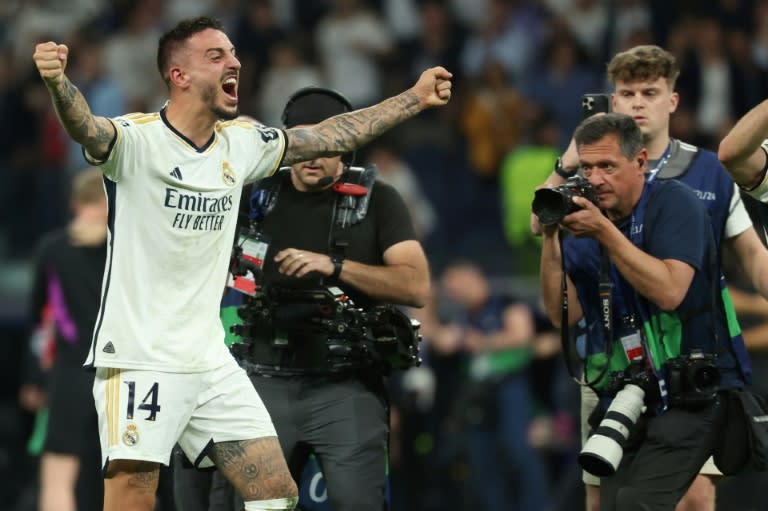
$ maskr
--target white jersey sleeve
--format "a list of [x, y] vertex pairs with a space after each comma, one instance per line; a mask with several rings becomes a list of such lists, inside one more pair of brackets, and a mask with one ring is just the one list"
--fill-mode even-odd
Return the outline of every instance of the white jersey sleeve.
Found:
[[724, 239], [728, 239], [740, 234], [748, 229], [752, 226], [752, 222], [742, 200], [738, 187], [734, 182], [734, 188], [729, 208], [728, 216], [726, 220], [724, 232]]
[[243, 184], [269, 175], [278, 168], [285, 151], [285, 137], [283, 131], [266, 128], [259, 129], [248, 123], [237, 121], [218, 122], [209, 142], [200, 148], [173, 128], [162, 113], [132, 114], [112, 119], [118, 133], [106, 160], [102, 162], [109, 207], [108, 254], [102, 290], [102, 303], [96, 323], [87, 365], [176, 372], [199, 372], [220, 366], [230, 355], [224, 343], [224, 332], [219, 316], [220, 299], [225, 286]]

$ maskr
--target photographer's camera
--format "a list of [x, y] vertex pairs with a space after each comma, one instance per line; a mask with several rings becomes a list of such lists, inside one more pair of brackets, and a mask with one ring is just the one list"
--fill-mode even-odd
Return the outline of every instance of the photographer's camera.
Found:
[[536, 191], [532, 204], [532, 212], [538, 216], [541, 225], [552, 225], [558, 223], [567, 215], [581, 208], [573, 202], [573, 196], [583, 197], [594, 204], [599, 205], [597, 194], [589, 181], [581, 176], [572, 176], [561, 185], [551, 188], [543, 188]]
[[650, 401], [658, 394], [657, 378], [646, 368], [643, 359], [630, 364], [624, 371], [609, 374], [608, 393], [617, 392], [605, 415], [592, 436], [588, 439], [578, 457], [579, 464], [586, 471], [598, 477], [606, 477], [615, 473], [623, 456], [623, 449], [632, 428], [646, 408], [646, 396], [651, 396]]
[[671, 359], [667, 362], [670, 405], [682, 408], [695, 408], [709, 404], [715, 400], [719, 389], [720, 373], [715, 364], [715, 355], [706, 354], [698, 350], [693, 350], [687, 354]]
[[[623, 449], [633, 425], [645, 410], [647, 404], [659, 403], [660, 398], [658, 382], [653, 374], [641, 359], [634, 362], [623, 371], [611, 373], [606, 389], [608, 396], [616, 392], [616, 396], [594, 433], [587, 441], [578, 457], [578, 462], [584, 470], [598, 477], [610, 476], [616, 472], [623, 454]], [[693, 409], [711, 404], [717, 397], [720, 380], [720, 372], [715, 363], [716, 356], [696, 350], [668, 360], [666, 364], [667, 393], [669, 406], [685, 409]]]

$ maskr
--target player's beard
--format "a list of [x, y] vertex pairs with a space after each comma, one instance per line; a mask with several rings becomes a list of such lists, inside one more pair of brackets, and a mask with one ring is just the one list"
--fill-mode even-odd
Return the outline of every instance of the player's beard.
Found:
[[203, 89], [202, 94], [202, 100], [208, 107], [219, 119], [226, 120], [231, 120], [237, 118], [239, 115], [239, 107], [235, 106], [232, 110], [227, 109], [218, 105], [217, 102], [219, 88], [212, 86]]

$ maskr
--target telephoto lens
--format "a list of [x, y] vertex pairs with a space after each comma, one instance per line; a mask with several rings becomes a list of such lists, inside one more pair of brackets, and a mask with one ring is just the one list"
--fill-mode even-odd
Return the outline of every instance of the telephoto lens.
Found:
[[588, 439], [578, 457], [578, 462], [583, 469], [594, 476], [603, 477], [612, 475], [616, 472], [623, 455], [623, 448], [632, 427], [645, 409], [644, 401], [645, 393], [640, 386], [633, 384], [626, 384], [622, 390], [618, 392], [594, 434]]

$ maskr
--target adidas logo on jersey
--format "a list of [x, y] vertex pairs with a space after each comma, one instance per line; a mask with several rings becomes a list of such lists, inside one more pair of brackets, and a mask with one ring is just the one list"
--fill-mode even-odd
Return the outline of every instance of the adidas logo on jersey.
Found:
[[115, 349], [110, 340], [104, 347], [102, 351], [105, 353], [111, 354], [115, 354]]
[[169, 174], [173, 177], [179, 180], [180, 182], [182, 179], [182, 175], [180, 171], [179, 167], [175, 167]]

